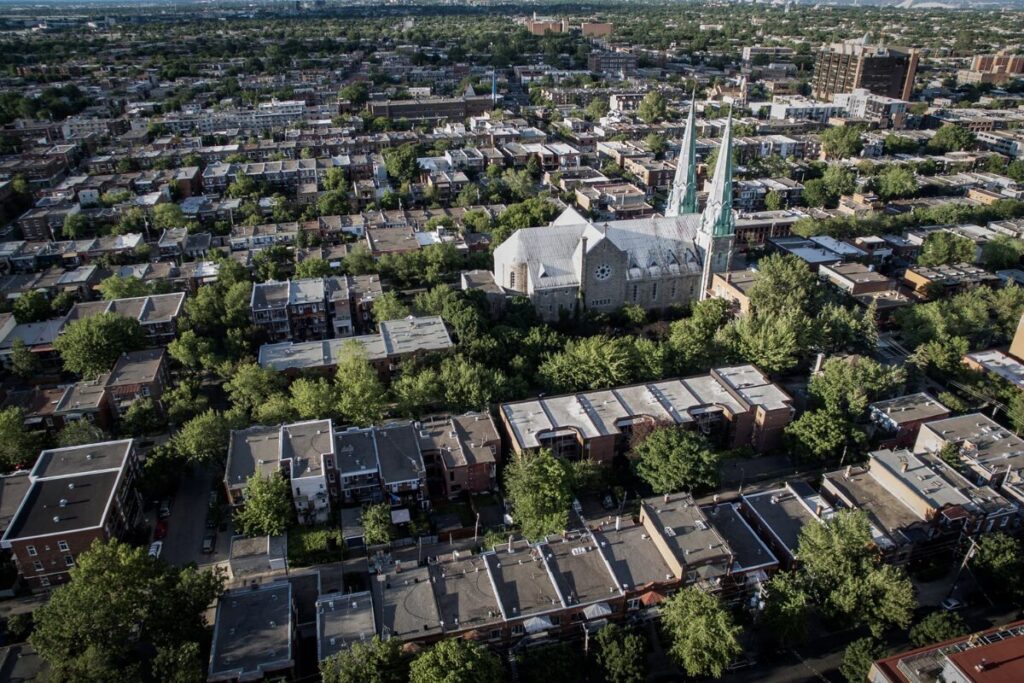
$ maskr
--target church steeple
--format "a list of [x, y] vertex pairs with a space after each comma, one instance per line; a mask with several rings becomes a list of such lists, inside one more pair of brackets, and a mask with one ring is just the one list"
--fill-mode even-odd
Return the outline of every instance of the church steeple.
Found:
[[731, 110], [722, 139], [705, 209], [701, 217], [701, 228], [698, 234], [698, 242], [702, 245], [704, 262], [699, 295], [700, 300], [706, 299], [709, 293], [713, 273], [726, 272], [731, 266], [735, 235], [735, 221], [733, 213], [732, 150], [732, 117]]
[[731, 110], [722, 139], [705, 209], [702, 218], [702, 231], [716, 237], [734, 234], [733, 200], [732, 117]]
[[698, 208], [697, 195], [696, 164], [696, 128], [695, 123], [696, 95], [694, 90], [686, 127], [678, 157], [676, 170], [665, 213], [665, 217], [675, 217], [680, 215], [697, 213]]

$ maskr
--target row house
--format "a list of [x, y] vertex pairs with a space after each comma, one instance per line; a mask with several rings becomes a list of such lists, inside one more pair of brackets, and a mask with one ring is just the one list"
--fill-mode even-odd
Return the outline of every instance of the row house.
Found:
[[34, 590], [45, 590], [66, 583], [79, 555], [89, 549], [93, 542], [125, 537], [142, 521], [142, 500], [137, 488], [140, 475], [139, 461], [133, 441], [128, 439], [42, 451], [28, 475], [31, 483], [0, 541], [0, 546], [11, 552], [20, 576]]
[[904, 563], [912, 559], [914, 553], [941, 545], [948, 547], [961, 541], [963, 534], [972, 535], [1017, 527], [1020, 523], [1018, 505], [1009, 501], [986, 484], [978, 487], [935, 454], [886, 450], [871, 452], [865, 465], [827, 473], [823, 477], [822, 493], [835, 507], [865, 510], [876, 532], [875, 543], [891, 562]]
[[103, 301], [76, 303], [62, 321], [62, 328], [78, 320], [100, 314], [107, 313], [133, 318], [139, 322], [145, 335], [148, 346], [164, 346], [177, 338], [177, 321], [182, 312], [185, 296], [182, 292]]
[[442, 319], [438, 316], [410, 317], [401, 320], [381, 321], [378, 325], [379, 331], [375, 334], [365, 334], [348, 338], [340, 338], [300, 343], [288, 342], [261, 345], [258, 357], [260, 365], [288, 374], [295, 375], [308, 371], [332, 373], [341, 358], [355, 350], [363, 355], [377, 371], [382, 380], [387, 381], [396, 373], [403, 362], [426, 354], [447, 352], [453, 348], [454, 344]]
[[489, 413], [469, 413], [464, 415], [428, 418], [416, 423], [420, 451], [426, 468], [427, 482], [433, 494], [453, 499], [467, 493], [473, 494], [496, 490], [497, 486], [496, 472], [501, 451], [501, 440]]
[[780, 442], [782, 430], [791, 422], [794, 410], [791, 397], [753, 365], [715, 368], [706, 375], [612, 388], [606, 390], [539, 398], [503, 404], [499, 407], [500, 418], [512, 449], [516, 453], [532, 452], [544, 447], [569, 460], [588, 459], [607, 464], [616, 456], [625, 453], [634, 429], [670, 425], [697, 429], [728, 449], [749, 445], [760, 451], [773, 449]]
[[352, 335], [356, 330], [368, 327], [372, 319], [372, 302], [381, 292], [378, 278], [371, 276], [338, 276], [334, 277], [290, 280], [284, 282], [270, 281], [254, 285], [250, 303], [253, 322], [264, 331], [272, 342], [287, 341], [301, 342]]
[[334, 432], [340, 481], [340, 497], [345, 503], [385, 501], [394, 506], [406, 506], [425, 509], [429, 508], [429, 495], [426, 479], [426, 469], [416, 426], [413, 422], [405, 421], [365, 428], [352, 427]]
[[109, 404], [116, 417], [121, 418], [133, 404], [140, 400], [147, 399], [152, 400], [159, 409], [164, 391], [169, 379], [169, 369], [168, 355], [165, 348], [158, 348], [122, 353], [109, 374], [106, 384]]

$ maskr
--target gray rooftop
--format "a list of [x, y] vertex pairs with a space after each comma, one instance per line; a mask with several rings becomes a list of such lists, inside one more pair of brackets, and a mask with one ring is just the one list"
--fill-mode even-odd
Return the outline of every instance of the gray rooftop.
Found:
[[349, 594], [335, 593], [322, 596], [316, 602], [318, 641], [318, 659], [322, 661], [348, 648], [352, 643], [371, 640], [376, 634], [376, 627], [371, 593], [367, 592]]
[[25, 497], [31, 483], [27, 471], [20, 471], [8, 475], [0, 476], [0, 530], [6, 530]]
[[777, 566], [779, 561], [739, 513], [738, 505], [734, 503], [720, 503], [702, 509], [708, 522], [726, 541], [733, 554], [732, 572], [741, 572]]
[[887, 419], [896, 424], [908, 423], [932, 419], [949, 414], [949, 410], [928, 393], [920, 392], [871, 403], [871, 410], [878, 416], [884, 415]]
[[602, 525], [601, 529], [593, 532], [593, 536], [612, 571], [618, 586], [623, 590], [634, 590], [646, 585], [669, 580], [673, 572], [662, 558], [654, 542], [646, 533], [643, 526], [634, 524], [628, 519], [620, 522], [620, 529], [616, 532], [614, 522]]
[[108, 386], [114, 387], [125, 385], [131, 385], [152, 383], [157, 379], [167, 354], [166, 349], [160, 348], [121, 353], [108, 379]]
[[404, 563], [399, 567], [392, 567], [373, 577], [372, 586], [376, 623], [379, 629], [388, 636], [404, 639], [435, 634], [441, 631], [441, 616], [438, 611], [433, 592], [428, 567], [420, 567], [412, 563]]
[[[743, 505], [759, 517], [771, 533], [794, 557], [798, 551], [800, 533], [806, 524], [819, 522], [823, 518], [827, 518], [832, 512], [817, 493], [806, 484], [798, 481], [788, 483], [782, 488], [741, 496]], [[815, 514], [820, 510], [820, 516]]]
[[707, 566], [717, 575], [729, 573], [732, 566], [732, 552], [728, 544], [719, 532], [710, 525], [703, 512], [688, 493], [645, 498], [641, 505], [641, 518], [650, 520], [650, 526], [659, 534], [681, 564], [689, 570]]
[[233, 430], [230, 436], [225, 476], [228, 488], [243, 487], [250, 476], [257, 472], [264, 476], [268, 476], [280, 468], [280, 428], [276, 426], [264, 426], [256, 425], [243, 430]]
[[415, 428], [411, 422], [405, 422], [382, 426], [375, 428], [377, 447], [377, 456], [382, 480], [386, 485], [417, 480], [424, 476], [425, 469]]
[[570, 535], [549, 541], [542, 546], [562, 601], [567, 607], [590, 604], [621, 596], [622, 590], [601, 552], [596, 541], [590, 533], [579, 535]]
[[501, 614], [485, 561], [480, 555], [457, 551], [453, 554], [440, 557], [438, 562], [430, 566], [430, 573], [434, 594], [441, 618], [444, 622], [446, 632], [484, 627], [501, 622]]
[[499, 546], [492, 552], [483, 555], [495, 588], [504, 618], [510, 620], [560, 609], [562, 604], [548, 567], [541, 554], [541, 550], [524, 543], [513, 543], [513, 552], [509, 553], [506, 546]]
[[229, 680], [259, 680], [265, 674], [289, 668], [293, 665], [292, 620], [293, 616], [291, 583], [276, 582], [261, 586], [225, 592], [218, 600], [208, 679], [212, 681]]
[[929, 422], [922, 425], [919, 443], [924, 432], [930, 432], [947, 442], [959, 444], [963, 455], [989, 471], [1010, 469], [1017, 470], [1024, 468], [1024, 440], [981, 413], [975, 413]]
[[337, 457], [337, 467], [342, 476], [346, 475], [377, 471], [379, 468], [373, 428], [351, 428], [344, 431], [335, 431], [335, 450]]

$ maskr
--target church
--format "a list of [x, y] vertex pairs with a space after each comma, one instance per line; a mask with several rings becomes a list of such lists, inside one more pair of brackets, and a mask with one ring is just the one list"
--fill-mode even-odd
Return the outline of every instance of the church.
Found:
[[638, 219], [592, 223], [570, 207], [548, 226], [518, 230], [494, 250], [494, 281], [508, 293], [528, 296], [541, 318], [551, 321], [588, 311], [611, 312], [633, 303], [651, 311], [706, 298], [713, 273], [729, 271], [733, 253], [735, 220], [732, 205], [732, 124], [731, 117], [724, 133], [704, 213], [698, 213], [696, 169], [696, 139], [695, 110], [691, 107], [665, 215]]

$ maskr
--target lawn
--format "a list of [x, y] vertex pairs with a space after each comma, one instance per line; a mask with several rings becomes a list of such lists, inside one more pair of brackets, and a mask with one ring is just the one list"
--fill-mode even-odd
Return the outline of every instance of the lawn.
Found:
[[[290, 567], [300, 567], [339, 561], [344, 558], [344, 545], [342, 539], [341, 530], [338, 526], [330, 525], [311, 526], [295, 525], [288, 530], [288, 561]], [[333, 538], [333, 551], [329, 545]]]

